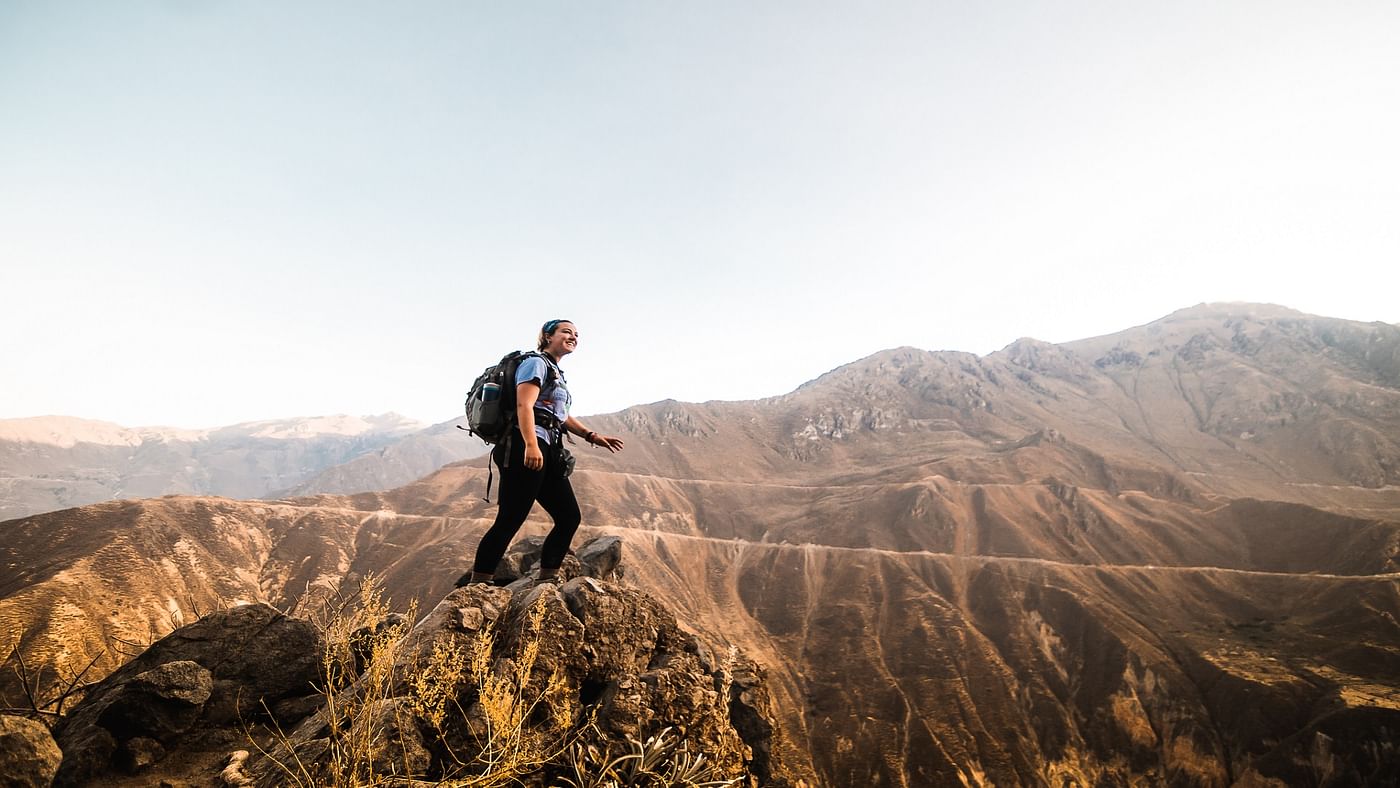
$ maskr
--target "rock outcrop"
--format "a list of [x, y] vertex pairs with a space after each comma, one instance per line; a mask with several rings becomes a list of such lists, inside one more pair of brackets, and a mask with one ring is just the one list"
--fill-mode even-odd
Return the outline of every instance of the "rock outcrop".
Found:
[[172, 750], [183, 749], [226, 755], [231, 744], [241, 740], [244, 726], [270, 718], [271, 710], [285, 708], [287, 701], [314, 693], [322, 647], [317, 629], [310, 622], [289, 618], [266, 604], [241, 606], [215, 613], [171, 633], [92, 688], [82, 702], [55, 727], [55, 737], [64, 755], [54, 785], [86, 785], [107, 773], [138, 774], [156, 765]]
[[[762, 667], [734, 651], [717, 654], [681, 627], [673, 613], [645, 592], [618, 584], [622, 543], [615, 537], [600, 537], [582, 545], [556, 582], [539, 582], [528, 570], [505, 586], [472, 585], [452, 591], [416, 623], [393, 613], [336, 641], [335, 626], [318, 628], [259, 604], [232, 608], [177, 630], [98, 684], [56, 729], [63, 756], [56, 786], [92, 785], [140, 774], [148, 780], [228, 785], [324, 784], [351, 773], [434, 781], [506, 769], [524, 785], [550, 786], [579, 769], [601, 770], [609, 759], [641, 747], [661, 764], [699, 763], [706, 774], [751, 785], [789, 784], [773, 744], [778, 729]], [[538, 543], [525, 540], [508, 558], [517, 568], [537, 563]], [[342, 644], [348, 655], [339, 662], [334, 655]]]
[[[646, 593], [619, 584], [621, 540], [606, 535], [585, 543], [566, 561], [556, 582], [539, 582], [531, 572], [538, 562], [540, 539], [521, 539], [498, 567], [497, 580], [507, 586], [472, 585], [452, 591], [398, 641], [387, 673], [371, 666], [298, 727], [278, 750], [252, 767], [259, 785], [271, 787], [288, 777], [283, 763], [318, 764], [297, 777], [315, 782], [329, 780], [328, 770], [347, 767], [326, 754], [342, 751], [338, 730], [355, 740], [359, 725], [375, 730], [363, 760], [376, 773], [430, 781], [456, 778], [490, 769], [514, 769], [514, 778], [527, 785], [553, 785], [577, 763], [589, 769], [601, 769], [609, 759], [639, 745], [669, 746], [707, 761], [709, 774], [750, 784], [786, 784], [771, 756], [776, 724], [760, 667], [734, 652], [721, 658], [678, 625], [675, 615]], [[466, 655], [475, 663], [435, 677], [443, 685], [426, 688], [422, 681], [449, 658], [442, 655]], [[425, 697], [436, 691], [448, 693], [436, 713]]]

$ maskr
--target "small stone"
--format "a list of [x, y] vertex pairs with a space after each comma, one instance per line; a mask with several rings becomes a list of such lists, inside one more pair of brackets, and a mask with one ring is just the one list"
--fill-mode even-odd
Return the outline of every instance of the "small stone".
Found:
[[122, 745], [121, 756], [121, 767], [130, 773], [135, 774], [142, 772], [165, 758], [166, 750], [160, 742], [150, 738], [142, 737], [137, 737], [127, 741]]
[[622, 551], [622, 539], [616, 536], [602, 536], [591, 540], [580, 547], [575, 555], [582, 565], [584, 573], [594, 578], [606, 578], [614, 573], [621, 561]]
[[461, 608], [459, 611], [459, 617], [458, 624], [464, 631], [475, 632], [480, 630], [486, 619], [485, 615], [481, 609], [477, 608]]
[[246, 750], [239, 750], [230, 754], [229, 761], [219, 775], [221, 783], [225, 788], [247, 788], [254, 785], [254, 781], [244, 773], [243, 768], [251, 754]]
[[692, 637], [686, 642], [686, 650], [695, 654], [699, 662], [701, 669], [710, 674], [715, 673], [717, 665], [713, 652], [709, 647]]
[[52, 784], [62, 758], [62, 753], [47, 728], [39, 722], [16, 716], [0, 715], [0, 784], [22, 788], [47, 788]]

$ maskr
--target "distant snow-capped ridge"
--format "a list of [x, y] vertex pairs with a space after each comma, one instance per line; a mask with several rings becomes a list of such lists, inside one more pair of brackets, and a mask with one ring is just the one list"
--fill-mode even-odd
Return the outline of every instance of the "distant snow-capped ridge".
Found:
[[359, 417], [340, 414], [316, 417], [296, 418], [239, 424], [227, 429], [246, 430], [251, 437], [277, 439], [291, 439], [322, 435], [356, 436], [370, 434], [399, 434], [421, 430], [429, 426], [394, 413]]
[[126, 427], [109, 422], [65, 416], [47, 416], [0, 420], [0, 441], [38, 444], [67, 448], [82, 444], [135, 447], [147, 443], [172, 442], [196, 442], [208, 439], [216, 433], [221, 437], [243, 436], [268, 439], [292, 440], [323, 436], [397, 435], [421, 430], [428, 425], [393, 413], [364, 416], [335, 415], [249, 422], [211, 429], [186, 429], [160, 426]]
[[204, 430], [190, 430], [166, 427], [148, 427], [130, 428], [108, 422], [64, 416], [44, 416], [38, 417], [0, 420], [0, 441], [41, 444], [70, 449], [79, 444], [91, 444], [107, 446], [138, 446], [147, 441], [197, 441], [208, 433]]

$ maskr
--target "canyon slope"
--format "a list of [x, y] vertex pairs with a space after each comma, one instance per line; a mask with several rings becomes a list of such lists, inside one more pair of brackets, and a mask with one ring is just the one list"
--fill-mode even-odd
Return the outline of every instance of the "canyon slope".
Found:
[[[841, 367], [786, 395], [752, 402], [654, 403], [586, 421], [627, 439], [628, 451], [614, 457], [580, 445], [576, 480], [586, 525], [578, 539], [609, 532], [624, 538], [627, 576], [711, 640], [733, 643], [769, 670], [785, 759], [823, 785], [1388, 785], [1400, 777], [1400, 326], [1320, 318], [1261, 304], [1197, 306], [1113, 335], [1057, 345], [1024, 338], [989, 356], [900, 348]], [[390, 491], [251, 502], [193, 497], [107, 503], [5, 523], [0, 559], [0, 620], [34, 662], [73, 672], [95, 656], [103, 672], [116, 666], [113, 642], [146, 642], [203, 611], [240, 599], [289, 606], [375, 572], [398, 600], [439, 598], [464, 566], [495, 510], [481, 500], [487, 470], [478, 460], [458, 463]], [[536, 515], [525, 530], [543, 534], [548, 522]]]

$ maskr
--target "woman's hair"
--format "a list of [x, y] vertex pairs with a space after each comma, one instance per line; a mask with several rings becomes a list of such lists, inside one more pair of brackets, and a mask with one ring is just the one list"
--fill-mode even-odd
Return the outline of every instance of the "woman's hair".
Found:
[[566, 323], [572, 323], [572, 320], [562, 319], [555, 319], [547, 322], [541, 327], [538, 338], [537, 345], [537, 351], [543, 351], [548, 344], [549, 339], [561, 324]]

